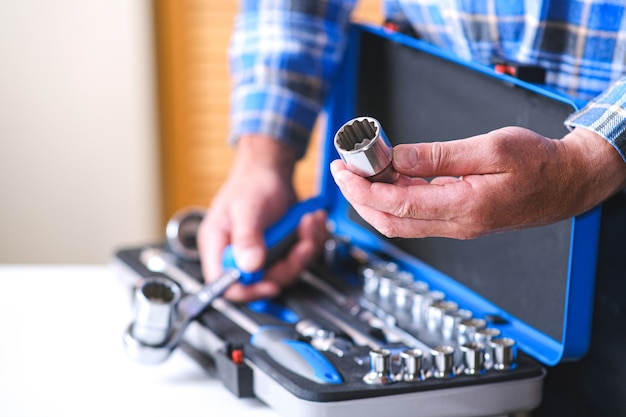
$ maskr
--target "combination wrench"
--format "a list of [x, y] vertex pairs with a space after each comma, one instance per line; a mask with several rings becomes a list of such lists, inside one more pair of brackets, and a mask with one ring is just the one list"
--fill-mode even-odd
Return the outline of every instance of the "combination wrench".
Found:
[[[166, 252], [157, 248], [147, 248], [140, 256], [143, 263], [151, 271], [165, 275], [144, 278], [138, 282], [135, 292], [135, 321], [128, 326], [123, 338], [124, 345], [130, 357], [140, 362], [149, 363], [162, 363], [180, 343], [188, 324], [206, 309], [234, 283], [239, 282], [248, 285], [259, 281], [263, 275], [263, 271], [247, 272], [240, 269], [236, 265], [232, 246], [228, 246], [224, 253], [223, 260], [224, 272], [215, 280], [204, 285], [194, 293], [184, 295], [176, 282], [164, 276], [176, 279], [186, 279], [186, 273], [176, 265], [176, 259]], [[297, 228], [301, 219], [305, 214], [324, 208], [323, 199], [313, 198], [294, 205], [283, 218], [265, 232], [264, 237], [268, 253], [265, 267], [269, 266], [286, 253], [297, 239]]]

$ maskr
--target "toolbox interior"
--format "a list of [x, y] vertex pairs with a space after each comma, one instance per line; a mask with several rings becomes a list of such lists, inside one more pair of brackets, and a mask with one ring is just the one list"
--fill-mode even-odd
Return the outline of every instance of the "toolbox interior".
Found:
[[[454, 140], [484, 133], [506, 126], [517, 126], [531, 129], [549, 138], [561, 138], [568, 132], [562, 121], [580, 105], [558, 94], [507, 76], [496, 75], [485, 67], [468, 65], [423, 43], [415, 47], [406, 35], [382, 34], [378, 31], [365, 29], [359, 34], [360, 46], [351, 58], [358, 64], [343, 71], [352, 75], [354, 86], [348, 87], [334, 99], [338, 102], [330, 107], [332, 112], [345, 108], [344, 119], [329, 123], [344, 123], [349, 117], [368, 116], [378, 119], [392, 144]], [[471, 240], [460, 240], [441, 238], [411, 239], [387, 239], [376, 232], [347, 205], [345, 212], [338, 211], [335, 216], [349, 218], [359, 227], [368, 229], [378, 237], [431, 266], [492, 303], [498, 308], [547, 337], [546, 342], [559, 345], [552, 350], [566, 350], [575, 327], [566, 328], [573, 312], [567, 308], [575, 302], [581, 311], [577, 319], [588, 320], [591, 296], [583, 295], [593, 290], [599, 221], [599, 209], [555, 224], [518, 231], [500, 233]], [[563, 352], [552, 352], [544, 362], [558, 363]], [[584, 349], [588, 335], [580, 336], [577, 357]], [[325, 193], [332, 194], [333, 181], [327, 177]], [[343, 197], [338, 194], [332, 197], [340, 201]], [[354, 96], [352, 101], [340, 96]], [[327, 144], [326, 153], [333, 153]]]

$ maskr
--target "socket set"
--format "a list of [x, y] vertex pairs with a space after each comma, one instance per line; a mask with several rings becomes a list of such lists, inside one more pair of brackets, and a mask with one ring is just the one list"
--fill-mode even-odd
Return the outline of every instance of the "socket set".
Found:
[[[537, 361], [518, 351], [515, 340], [502, 334], [495, 323], [468, 310], [431, 284], [414, 278], [413, 274], [393, 261], [379, 258], [358, 248], [338, 249], [343, 239], [332, 238], [328, 241], [323, 259], [302, 273], [298, 282], [275, 299], [235, 305], [219, 297], [190, 324], [179, 345], [212, 375], [219, 377], [233, 394], [240, 397], [257, 397], [285, 416], [311, 416], [330, 411], [348, 415], [375, 416], [383, 409], [400, 416], [450, 416], [450, 408], [467, 408], [472, 414], [462, 411], [458, 415], [497, 415], [532, 409], [539, 404], [545, 368]], [[116, 254], [118, 271], [135, 293], [136, 317], [134, 334], [153, 346], [160, 346], [162, 340], [154, 337], [156, 326], [139, 325], [141, 299], [152, 297], [161, 317], [163, 305], [181, 303], [181, 295], [197, 293], [202, 286], [199, 263], [182, 259], [167, 248], [147, 246], [121, 250]], [[167, 274], [146, 255], [156, 250], [166, 252]], [[283, 345], [286, 340], [307, 348], [292, 358]], [[141, 352], [140, 362], [161, 363], [162, 357], [155, 359], [154, 350]], [[419, 415], [408, 404], [422, 400], [433, 404], [421, 406]], [[133, 344], [129, 354], [137, 359], [137, 348]], [[154, 285], [169, 284], [155, 292]]]
[[285, 251], [302, 214], [321, 208], [327, 211], [329, 236], [321, 256], [275, 299], [236, 305], [219, 296], [232, 282], [253, 282], [261, 277], [245, 275], [230, 261], [224, 261], [224, 275], [211, 284], [204, 284], [193, 237], [203, 213], [192, 207], [169, 222], [165, 241], [117, 250], [114, 264], [134, 295], [135, 319], [122, 335], [130, 357], [153, 365], [166, 360], [172, 349], [181, 348], [237, 397], [257, 397], [283, 416], [300, 417], [331, 415], [377, 417], [382, 415], [434, 417], [491, 416], [530, 412], [542, 402], [543, 379], [553, 365], [582, 358], [589, 345], [600, 215], [598, 209], [552, 225], [492, 235], [466, 241], [440, 238], [389, 239], [376, 232], [357, 215], [337, 189], [327, 168], [331, 161], [340, 157], [373, 181], [393, 182], [396, 175], [389, 163], [390, 148], [400, 143], [466, 137], [510, 125], [526, 127], [549, 137], [563, 137], [563, 121], [579, 104], [543, 88], [497, 73], [488, 67], [463, 62], [410, 36], [371, 26], [353, 25], [345, 59], [325, 107], [326, 119], [320, 163], [319, 195], [298, 204], [265, 234], [272, 259]]

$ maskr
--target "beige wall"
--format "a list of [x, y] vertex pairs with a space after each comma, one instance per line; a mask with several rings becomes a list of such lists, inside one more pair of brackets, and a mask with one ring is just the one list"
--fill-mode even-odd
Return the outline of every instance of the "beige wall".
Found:
[[21, 0], [0, 2], [0, 263], [99, 263], [108, 261], [116, 247], [160, 237], [160, 213], [158, 192], [157, 149], [151, 2], [147, 0]]
[[[185, 0], [24, 0], [0, 2], [0, 263], [107, 263], [116, 248], [161, 239], [163, 223], [175, 208], [190, 204], [207, 204], [228, 171], [230, 152], [225, 145], [227, 118], [227, 88], [226, 49], [237, 2]], [[316, 152], [311, 153], [298, 170], [298, 187], [304, 193], [310, 192], [314, 178]], [[362, 0], [355, 16], [375, 21], [379, 19], [379, 0]], [[159, 52], [155, 51], [153, 3], [156, 7]], [[157, 95], [162, 103], [158, 113]]]

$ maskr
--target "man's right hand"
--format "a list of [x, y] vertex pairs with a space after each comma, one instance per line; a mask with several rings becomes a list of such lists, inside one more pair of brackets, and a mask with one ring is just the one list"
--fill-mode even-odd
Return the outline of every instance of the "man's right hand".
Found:
[[[214, 279], [222, 272], [222, 255], [227, 245], [233, 245], [236, 263], [243, 270], [252, 272], [261, 268], [265, 262], [266, 251], [263, 236], [265, 230], [277, 221], [297, 199], [292, 180], [294, 168], [297, 159], [294, 153], [284, 145], [269, 137], [249, 135], [241, 138], [238, 143], [236, 157], [228, 178], [213, 201], [200, 227], [198, 241], [203, 273], [207, 281]], [[299, 240], [286, 257], [267, 270], [262, 282], [248, 286], [234, 285], [224, 294], [233, 301], [244, 301], [277, 295], [281, 288], [293, 281], [300, 271], [317, 255], [326, 237], [324, 212], [316, 212], [303, 217], [298, 231]]]

